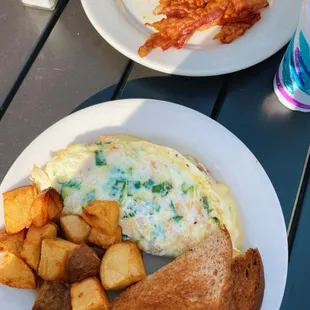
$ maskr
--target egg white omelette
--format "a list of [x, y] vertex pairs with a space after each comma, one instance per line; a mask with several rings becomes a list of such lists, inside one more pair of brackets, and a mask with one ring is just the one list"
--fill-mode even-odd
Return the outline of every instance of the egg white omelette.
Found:
[[177, 256], [195, 245], [204, 239], [220, 225], [225, 224], [231, 235], [234, 247], [239, 247], [240, 231], [234, 211], [220, 196], [212, 187], [211, 183], [203, 172], [196, 167], [192, 162], [173, 149], [134, 139], [123, 139], [111, 136], [103, 136], [98, 143], [73, 145], [59, 152], [47, 164], [44, 171], [34, 166], [32, 180], [41, 190], [48, 187], [53, 187], [60, 193], [64, 201], [64, 208], [63, 213], [81, 214], [88, 203], [95, 200], [118, 200], [121, 207], [120, 224], [123, 231], [123, 237], [131, 239], [137, 243], [141, 250], [154, 255]]

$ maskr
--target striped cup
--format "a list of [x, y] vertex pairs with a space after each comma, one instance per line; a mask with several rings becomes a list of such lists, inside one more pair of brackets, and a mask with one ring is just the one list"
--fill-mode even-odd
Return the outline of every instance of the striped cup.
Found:
[[274, 90], [282, 104], [283, 104], [290, 109], [295, 111], [310, 112], [310, 0], [304, 0], [301, 9], [299, 25], [292, 40], [291, 41], [279, 67], [274, 79]]

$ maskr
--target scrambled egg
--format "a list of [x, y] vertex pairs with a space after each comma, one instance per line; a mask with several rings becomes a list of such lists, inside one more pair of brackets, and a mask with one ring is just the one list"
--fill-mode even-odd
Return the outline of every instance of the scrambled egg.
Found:
[[80, 214], [85, 206], [93, 200], [116, 200], [120, 202], [121, 208], [120, 224], [123, 230], [123, 237], [131, 239], [137, 243], [141, 250], [154, 255], [177, 256], [197, 244], [216, 229], [220, 224], [225, 224], [231, 235], [234, 247], [240, 248], [240, 231], [234, 211], [219, 195], [203, 171], [199, 170], [192, 162], [173, 149], [134, 139], [126, 139], [110, 136], [103, 136], [97, 143], [73, 145], [57, 153], [55, 157], [48, 162], [44, 170], [34, 167], [32, 179], [41, 190], [50, 186], [59, 191], [64, 201], [64, 213], [71, 213]]

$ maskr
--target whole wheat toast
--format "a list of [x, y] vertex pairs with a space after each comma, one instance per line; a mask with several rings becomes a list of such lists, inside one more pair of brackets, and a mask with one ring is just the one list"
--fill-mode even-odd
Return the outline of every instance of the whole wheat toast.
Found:
[[232, 246], [230, 236], [226, 229], [221, 228], [198, 246], [177, 258], [172, 262], [140, 282], [130, 288], [116, 299], [111, 308], [117, 310], [178, 310], [203, 310], [230, 310], [230, 305], [231, 285]]
[[263, 299], [265, 283], [264, 276], [264, 270], [262, 260], [258, 249], [248, 249], [245, 253], [238, 256], [234, 258], [232, 265], [232, 280], [233, 284], [232, 289], [232, 293], [231, 310], [259, 310], [261, 307]]

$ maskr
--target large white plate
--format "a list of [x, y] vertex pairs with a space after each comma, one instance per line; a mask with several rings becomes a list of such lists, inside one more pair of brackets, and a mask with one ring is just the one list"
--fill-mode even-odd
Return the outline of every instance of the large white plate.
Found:
[[297, 26], [299, 9], [301, 0], [269, 0], [270, 7], [262, 10], [262, 19], [242, 37], [230, 44], [224, 45], [212, 39], [217, 31], [214, 27], [210, 30], [197, 33], [185, 47], [179, 50], [173, 49], [163, 52], [158, 49], [154, 50], [143, 59], [136, 52], [153, 30], [144, 26], [145, 22], [154, 20], [153, 8], [158, 4], [158, 0], [81, 0], [86, 13], [92, 24], [105, 40], [126, 56], [143, 65], [162, 72], [190, 76], [208, 76], [234, 72], [251, 66], [260, 62], [274, 54], [288, 42]]
[[[125, 133], [139, 136], [153, 142], [174, 148], [185, 154], [192, 154], [205, 164], [218, 181], [224, 182], [230, 186], [240, 206], [240, 212], [244, 228], [244, 249], [251, 247], [258, 247], [261, 253], [265, 268], [266, 286], [263, 309], [268, 310], [275, 310], [279, 308], [282, 298], [286, 281], [288, 257], [287, 250], [286, 231], [283, 216], [278, 198], [268, 177], [260, 164], [255, 157], [240, 140], [218, 123], [207, 117], [193, 110], [171, 103], [145, 99], [132, 99], [105, 103], [91, 107], [68, 116], [52, 126], [35, 139], [23, 152], [12, 166], [1, 184], [0, 193], [20, 185], [28, 184], [28, 178], [34, 163], [42, 167], [57, 150], [64, 148], [73, 143], [95, 141], [99, 135], [110, 133]], [[34, 293], [0, 286], [0, 309], [12, 310], [31, 309], [34, 299]], [[168, 260], [164, 258], [148, 256], [146, 262], [147, 270], [153, 270]], [[0, 226], [4, 224], [2, 204], [0, 205]]]

